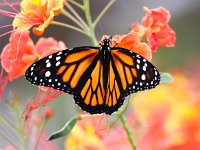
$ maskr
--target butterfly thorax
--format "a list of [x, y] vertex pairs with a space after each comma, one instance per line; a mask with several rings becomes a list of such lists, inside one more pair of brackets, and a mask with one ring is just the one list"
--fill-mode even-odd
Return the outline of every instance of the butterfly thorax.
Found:
[[100, 46], [101, 46], [100, 49], [101, 52], [103, 57], [102, 58], [103, 60], [101, 61], [106, 61], [109, 57], [111, 49], [110, 44], [111, 43], [110, 39], [105, 39]]

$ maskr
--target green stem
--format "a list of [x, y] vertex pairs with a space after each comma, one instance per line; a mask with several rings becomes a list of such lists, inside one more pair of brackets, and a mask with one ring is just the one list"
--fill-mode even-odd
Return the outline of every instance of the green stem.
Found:
[[102, 17], [112, 5], [116, 0], [110, 0], [109, 2], [101, 12], [97, 17], [93, 23], [93, 25], [95, 28], [97, 24]]
[[62, 8], [60, 13], [65, 16], [71, 20], [80, 27], [84, 30], [85, 28], [83, 26], [77, 19], [64, 9], [63, 10]]
[[89, 31], [89, 29], [86, 23], [85, 22], [80, 16], [73, 8], [70, 4], [66, 2], [65, 5], [72, 13], [79, 21], [81, 23], [83, 28], [87, 31]]
[[91, 14], [90, 9], [90, 1], [88, 0], [83, 0], [84, 7], [85, 11], [85, 14], [89, 28], [90, 29], [89, 32], [89, 37], [91, 40], [93, 45], [96, 46], [98, 45], [98, 42], [95, 35], [95, 28], [92, 22]]
[[84, 6], [80, 4], [73, 0], [68, 0], [68, 2], [72, 3], [74, 5], [83, 10], [84, 8]]
[[54, 21], [53, 20], [52, 24], [55, 25], [61, 26], [67, 28], [77, 31], [87, 36], [89, 36], [88, 33], [87, 33], [81, 29], [68, 24], [60, 22]]
[[134, 140], [133, 136], [131, 132], [131, 128], [130, 130], [126, 122], [124, 115], [124, 113], [127, 109], [129, 102], [130, 99], [133, 99], [133, 96], [135, 95], [131, 94], [129, 98], [129, 99], [125, 105], [125, 106], [122, 107], [119, 111], [115, 112], [116, 116], [117, 114], [119, 118], [126, 133], [128, 138], [133, 150], [137, 150], [137, 148], [134, 142]]
[[119, 118], [121, 122], [124, 129], [125, 130], [128, 137], [128, 138], [133, 150], [137, 150], [137, 148], [134, 142], [133, 136], [132, 133], [127, 124], [124, 116], [122, 115], [124, 114], [120, 115], [119, 114]]

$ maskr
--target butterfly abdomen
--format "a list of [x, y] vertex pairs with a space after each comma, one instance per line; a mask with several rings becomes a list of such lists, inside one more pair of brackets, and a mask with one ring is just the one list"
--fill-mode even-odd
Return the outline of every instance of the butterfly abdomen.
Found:
[[103, 70], [103, 80], [104, 88], [106, 91], [107, 87], [108, 79], [109, 69], [109, 65], [111, 57], [111, 49], [109, 41], [110, 42], [109, 40], [105, 40], [103, 43], [102, 47], [100, 47], [100, 59], [102, 63], [104, 69]]

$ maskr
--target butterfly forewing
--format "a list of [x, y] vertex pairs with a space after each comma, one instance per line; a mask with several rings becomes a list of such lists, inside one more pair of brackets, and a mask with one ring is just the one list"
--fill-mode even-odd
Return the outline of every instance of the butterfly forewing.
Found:
[[[53, 54], [46, 57], [38, 61], [30, 66], [25, 75], [26, 79], [33, 84], [39, 85], [42, 86], [46, 86], [72, 94], [74, 90], [71, 89], [77, 89], [77, 83], [79, 80], [82, 73], [83, 75], [84, 69], [86, 69], [92, 62], [92, 61], [98, 53], [98, 51], [92, 48], [82, 47], [81, 48], [71, 49], [64, 50]], [[77, 53], [81, 53], [78, 56]]]

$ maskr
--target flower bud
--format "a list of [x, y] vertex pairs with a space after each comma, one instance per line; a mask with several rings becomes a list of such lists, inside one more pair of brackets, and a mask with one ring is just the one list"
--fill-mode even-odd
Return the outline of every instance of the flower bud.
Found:
[[46, 111], [44, 113], [45, 119], [50, 119], [54, 114], [54, 112], [52, 108], [48, 107], [44, 110]]

